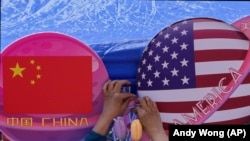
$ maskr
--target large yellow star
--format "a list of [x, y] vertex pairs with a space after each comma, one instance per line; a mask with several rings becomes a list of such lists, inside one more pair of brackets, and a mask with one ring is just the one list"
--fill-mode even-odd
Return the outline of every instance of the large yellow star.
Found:
[[12, 76], [13, 78], [17, 76], [23, 77], [22, 71], [26, 69], [27, 68], [21, 68], [18, 63], [17, 61], [15, 68], [11, 68], [9, 69], [13, 71], [13, 75]]

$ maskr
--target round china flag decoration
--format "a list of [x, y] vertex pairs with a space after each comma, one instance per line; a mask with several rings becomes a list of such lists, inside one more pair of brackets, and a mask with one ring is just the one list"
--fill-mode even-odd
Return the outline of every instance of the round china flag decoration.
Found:
[[103, 99], [102, 88], [103, 84], [108, 80], [108, 74], [102, 61], [96, 53], [89, 46], [74, 38], [60, 33], [50, 32], [46, 32], [29, 35], [18, 40], [11, 44], [2, 51], [1, 56], [1, 65], [0, 90], [0, 129], [9, 139], [17, 141], [60, 141], [78, 141], [83, 140], [85, 136], [91, 129], [97, 120], [102, 110]]
[[156, 102], [159, 109], [164, 128], [168, 130], [168, 124], [243, 124], [249, 121], [249, 114], [250, 78], [249, 74], [250, 64], [246, 57], [249, 51], [249, 40], [242, 32], [230, 25], [220, 20], [209, 18], [194, 18], [177, 22], [159, 32], [149, 43], [143, 53], [138, 70], [137, 79], [138, 93], [139, 97], [148, 96]]

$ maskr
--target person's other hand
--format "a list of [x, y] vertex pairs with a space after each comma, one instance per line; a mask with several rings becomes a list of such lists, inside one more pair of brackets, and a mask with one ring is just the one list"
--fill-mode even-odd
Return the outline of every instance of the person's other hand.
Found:
[[102, 112], [99, 119], [96, 124], [93, 128], [92, 130], [97, 133], [104, 136], [107, 132], [111, 123], [112, 123], [113, 119], [120, 115], [124, 112], [128, 105], [130, 101], [136, 97], [134, 94], [128, 93], [121, 93], [121, 89], [123, 85], [129, 85], [130, 83], [129, 81], [125, 80], [115, 80], [113, 81], [109, 81], [105, 83], [103, 87], [104, 99], [103, 111]]
[[140, 104], [140, 106], [136, 106], [135, 110], [142, 125], [143, 130], [145, 131], [148, 136], [153, 140], [151, 141], [168, 141], [168, 138], [164, 130], [163, 126], [158, 109], [156, 103], [152, 101], [149, 97], [142, 97], [144, 98], [139, 98], [138, 101]]
[[114, 81], [109, 81], [105, 83], [103, 87], [104, 99], [104, 105], [103, 109], [102, 116], [112, 119], [118, 116], [123, 114], [128, 105], [131, 100], [135, 99], [135, 95], [130, 93], [121, 93], [121, 89], [123, 85], [128, 85], [131, 83], [127, 80], [112, 80]]

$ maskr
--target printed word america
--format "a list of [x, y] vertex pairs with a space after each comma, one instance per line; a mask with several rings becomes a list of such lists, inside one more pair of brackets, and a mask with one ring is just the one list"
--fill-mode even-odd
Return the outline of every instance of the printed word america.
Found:
[[216, 107], [217, 109], [218, 105], [220, 105], [227, 96], [225, 95], [232, 93], [235, 87], [236, 88], [239, 84], [239, 80], [243, 75], [238, 71], [232, 68], [229, 68], [229, 71], [231, 75], [233, 84], [231, 85], [226, 86], [222, 83], [228, 78], [225, 77], [221, 78], [219, 82], [217, 87], [213, 87], [211, 90], [211, 92], [209, 92], [199, 101], [192, 107], [192, 111], [193, 111], [192, 115], [188, 114], [182, 114], [182, 116], [186, 122], [186, 123], [178, 119], [173, 119], [173, 123], [176, 125], [181, 125], [185, 124], [192, 125], [195, 123], [197, 123], [206, 117], [212, 114]]

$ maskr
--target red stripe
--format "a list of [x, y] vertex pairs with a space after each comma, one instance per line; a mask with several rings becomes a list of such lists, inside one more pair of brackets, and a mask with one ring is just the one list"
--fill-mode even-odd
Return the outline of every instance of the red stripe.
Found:
[[227, 73], [228, 74], [218, 74], [204, 75], [200, 75], [196, 76], [196, 86], [197, 88], [208, 87], [214, 87], [218, 86], [219, 81], [223, 78], [226, 78], [223, 83], [224, 84], [226, 85], [230, 83], [229, 82], [233, 79], [232, 78], [231, 74]]
[[[211, 124], [216, 125], [220, 125], [218, 124], [224, 125], [222, 124], [227, 125], [241, 124], [245, 124], [249, 122], [250, 120], [250, 116], [246, 116], [246, 117], [239, 118], [231, 120], [223, 121], [219, 122], [205, 123], [203, 124], [206, 125], [213, 125]], [[169, 129], [169, 125], [171, 124], [167, 123], [164, 123], [163, 121], [163, 126], [165, 130], [168, 130]]]
[[[225, 23], [225, 22], [220, 20], [209, 18], [204, 18], [206, 17], [202, 18], [193, 18], [179, 21], [174, 23], [170, 25], [170, 27], [175, 25], [179, 23], [181, 23], [185, 21], [190, 22], [190, 21], [195, 22], [218, 22]], [[166, 28], [168, 28], [167, 26]]]
[[[158, 108], [161, 113], [192, 113], [192, 107], [196, 107], [196, 105], [198, 101], [189, 101], [187, 102], [156, 102]], [[250, 105], [249, 100], [250, 102], [250, 97], [249, 95], [247, 96], [233, 98], [229, 98], [218, 110], [225, 110], [237, 108], [248, 106]], [[204, 102], [204, 108], [206, 104], [209, 104], [206, 102]]]
[[[229, 98], [218, 110], [222, 110], [233, 109], [239, 107], [237, 108], [248, 106], [250, 106], [250, 94], [247, 96], [233, 98]], [[250, 92], [245, 92], [248, 93]]]
[[[207, 87], [211, 87], [218, 86], [218, 84], [221, 78], [225, 77], [226, 78], [223, 82], [224, 85], [230, 84], [229, 83], [232, 79], [232, 78], [231, 74], [227, 73], [229, 74], [218, 74], [206, 75], [202, 75], [196, 76], [196, 87], [198, 88]], [[250, 73], [244, 80], [242, 83], [243, 84], [245, 84], [250, 83]]]
[[217, 38], [223, 38], [234, 39], [249, 40], [241, 31], [224, 30], [216, 29], [211, 29], [207, 30], [195, 30], [194, 35], [194, 39], [200, 39]]
[[248, 51], [249, 50], [242, 50], [232, 49], [228, 50], [224, 49], [218, 49], [214, 50], [199, 50], [195, 51], [194, 55], [195, 57], [195, 62], [201, 62], [212, 61], [216, 61], [233, 60], [244, 60], [246, 55]]

